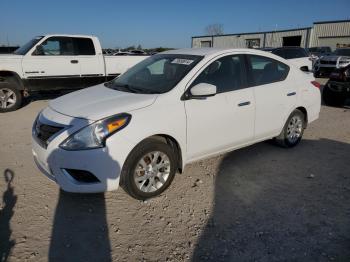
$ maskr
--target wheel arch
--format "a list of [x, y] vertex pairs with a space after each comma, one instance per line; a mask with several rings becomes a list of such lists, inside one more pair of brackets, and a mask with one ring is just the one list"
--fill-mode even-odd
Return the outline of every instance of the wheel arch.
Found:
[[4, 81], [4, 79], [8, 77], [12, 77], [16, 80], [17, 84], [17, 86], [16, 86], [18, 90], [24, 90], [25, 88], [23, 82], [21, 78], [17, 73], [13, 71], [1, 70], [0, 73], [0, 82]]
[[300, 106], [295, 109], [298, 110], [302, 112], [304, 116], [305, 124], [305, 128], [307, 127], [308, 123], [308, 113], [306, 108], [302, 106]]
[[[148, 136], [139, 141], [133, 148], [134, 149], [135, 148], [146, 140], [149, 139], [155, 139], [167, 144], [170, 145], [174, 152], [177, 158], [177, 163], [178, 167], [177, 168], [180, 173], [182, 173], [184, 168], [183, 156], [183, 152], [181, 147], [180, 144], [177, 139], [176, 139], [172, 136], [167, 134], [159, 133], [161, 134], [156, 134]], [[131, 149], [126, 159], [129, 157], [132, 151]]]
[[146, 139], [151, 139], [149, 138], [157, 139], [171, 146], [173, 149], [177, 158], [178, 169], [181, 174], [183, 171], [183, 158], [182, 154], [183, 152], [181, 148], [180, 144], [173, 136], [166, 134], [156, 134], [151, 136], [150, 136], [142, 140], [140, 143]]

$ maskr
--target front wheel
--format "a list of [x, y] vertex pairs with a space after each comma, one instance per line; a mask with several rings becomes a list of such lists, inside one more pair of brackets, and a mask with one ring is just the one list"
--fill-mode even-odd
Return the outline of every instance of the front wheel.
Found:
[[171, 183], [175, 175], [177, 168], [176, 156], [172, 148], [167, 144], [155, 139], [147, 139], [140, 144], [131, 152], [124, 165], [121, 176], [121, 186], [133, 197], [142, 200], [156, 196], [162, 193]]
[[331, 106], [335, 106], [335, 107], [344, 105], [346, 98], [344, 97], [346, 96], [341, 93], [335, 92], [331, 90], [327, 84], [324, 87], [322, 94], [322, 97], [325, 104]]
[[274, 138], [277, 143], [277, 144], [283, 147], [287, 147], [287, 148], [296, 146], [300, 141], [301, 141], [306, 124], [305, 116], [300, 110], [296, 109], [291, 114], [287, 120], [281, 133], [278, 137]]
[[6, 78], [2, 80], [4, 81], [0, 81], [0, 112], [8, 112], [16, 110], [21, 106], [22, 102], [22, 94], [16, 87], [16, 83], [14, 79], [12, 78]]

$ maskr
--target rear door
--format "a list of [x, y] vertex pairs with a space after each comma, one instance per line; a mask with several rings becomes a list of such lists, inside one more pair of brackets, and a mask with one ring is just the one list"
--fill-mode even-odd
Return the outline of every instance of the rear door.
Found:
[[24, 76], [27, 80], [32, 90], [44, 90], [65, 89], [80, 88], [82, 85], [80, 74], [80, 66], [78, 58], [75, 54], [74, 43], [72, 37], [49, 37], [41, 43], [35, 51], [26, 55], [22, 61]]
[[240, 55], [228, 55], [220, 58], [214, 61], [203, 70], [196, 78], [189, 88], [201, 83], [208, 83], [217, 86], [217, 95], [201, 99], [193, 99], [185, 101], [185, 106], [187, 118], [187, 147], [189, 158], [194, 159], [215, 153], [247, 143], [253, 139], [254, 129], [254, 98], [253, 89], [246, 88], [246, 79], [244, 63], [244, 57]]
[[253, 88], [255, 96], [255, 133], [254, 131], [255, 140], [259, 140], [277, 135], [281, 130], [289, 113], [295, 107], [297, 92], [297, 88], [288, 77], [289, 70], [289, 66], [283, 63], [268, 57], [255, 55], [247, 55], [247, 61], [249, 76], [249, 85]]
[[104, 61], [102, 53], [97, 53], [97, 50], [101, 50], [100, 48], [96, 48], [92, 39], [90, 38], [78, 37], [73, 38], [77, 55], [78, 55], [82, 79], [83, 87], [87, 87], [99, 84], [105, 81]]

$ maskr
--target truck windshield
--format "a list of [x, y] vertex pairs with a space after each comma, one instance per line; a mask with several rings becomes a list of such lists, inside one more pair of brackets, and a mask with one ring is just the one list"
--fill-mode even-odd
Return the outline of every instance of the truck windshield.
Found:
[[203, 57], [201, 56], [177, 54], [160, 54], [149, 57], [131, 68], [119, 77], [111, 82], [107, 87], [121, 91], [146, 94], [163, 93], [170, 91]]
[[39, 36], [31, 40], [24, 45], [19, 48], [13, 52], [15, 53], [13, 54], [20, 55], [24, 55], [35, 45], [43, 38], [43, 36]]

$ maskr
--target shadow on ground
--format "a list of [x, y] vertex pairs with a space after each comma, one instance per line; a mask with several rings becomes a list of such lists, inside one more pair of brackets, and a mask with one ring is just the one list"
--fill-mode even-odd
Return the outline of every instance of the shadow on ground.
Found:
[[7, 261], [7, 260], [16, 241], [11, 240], [11, 233], [12, 233], [10, 225], [11, 218], [13, 217], [14, 211], [15, 206], [17, 201], [17, 197], [14, 193], [14, 187], [12, 186], [12, 182], [15, 176], [13, 171], [7, 168], [4, 172], [4, 178], [7, 185], [6, 191], [4, 192], [2, 202], [3, 202], [0, 211], [0, 262]]
[[111, 250], [108, 232], [108, 226], [106, 218], [106, 208], [105, 199], [103, 194], [84, 194], [86, 195], [68, 193], [60, 190], [58, 203], [56, 208], [50, 246], [49, 253], [49, 261], [112, 261], [111, 256]]
[[267, 143], [262, 143], [228, 154], [222, 162], [215, 183], [215, 202], [212, 216], [205, 228], [196, 246], [193, 257], [193, 261], [311, 261], [350, 261], [350, 144], [324, 139], [319, 140], [304, 140], [296, 148], [288, 149], [279, 148]]
[[[91, 261], [112, 261], [108, 227], [106, 216], [106, 206], [104, 194], [88, 194], [68, 193], [61, 190], [59, 194], [59, 198], [55, 212], [48, 259], [50, 262], [55, 261], [59, 262], [64, 261], [84, 262]], [[97, 161], [100, 165], [115, 171], [115, 173], [105, 171], [104, 176], [100, 176], [98, 182], [91, 182], [94, 186], [98, 186], [102, 193], [108, 188], [108, 180], [117, 180], [117, 172], [120, 168], [118, 163], [112, 159], [108, 150], [100, 151], [99, 155], [95, 155], [95, 159], [91, 159], [90, 151], [86, 150], [85, 152], [81, 152], [80, 155], [87, 154], [88, 158], [75, 158], [73, 153], [71, 154], [72, 158], [70, 158], [66, 155], [64, 161], [65, 168], [71, 168], [79, 170], [87, 170], [93, 172], [91, 165], [87, 161]], [[77, 181], [64, 175], [61, 170], [62, 152], [60, 149], [54, 149], [47, 158], [47, 162], [51, 168], [51, 172], [55, 172], [55, 179], [64, 184], [72, 190], [77, 183], [81, 183], [80, 189], [92, 186], [86, 182]], [[74, 119], [67, 125], [74, 127], [68, 130], [68, 135], [73, 134], [79, 126], [88, 126], [87, 120], [78, 119]]]

